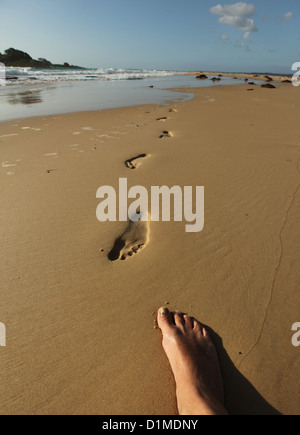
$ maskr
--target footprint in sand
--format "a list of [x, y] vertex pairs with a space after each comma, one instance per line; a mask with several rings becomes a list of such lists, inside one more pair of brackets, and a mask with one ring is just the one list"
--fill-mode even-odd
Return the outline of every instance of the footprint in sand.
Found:
[[171, 138], [173, 136], [171, 132], [167, 131], [163, 131], [162, 133], [163, 134], [159, 136], [160, 139]]
[[141, 160], [147, 157], [149, 157], [149, 155], [145, 154], [141, 154], [133, 158], [126, 161], [125, 163], [126, 167], [132, 170], [137, 168], [141, 164]]
[[41, 129], [39, 128], [25, 127], [20, 128], [23, 130], [30, 130], [37, 131], [41, 131]]
[[168, 120], [170, 118], [166, 117], [161, 117], [157, 119], [157, 121], [164, 122]]
[[8, 134], [0, 136], [0, 138], [5, 138], [17, 136], [19, 135], [16, 133], [12, 134]]
[[[98, 135], [96, 136], [100, 138], [115, 139], [115, 137], [113, 136], [111, 136], [107, 134], [100, 134], [102, 135]], [[119, 139], [121, 138], [116, 138]]]
[[2, 168], [6, 168], [15, 167], [18, 165], [16, 163], [4, 162], [2, 164]]
[[110, 261], [125, 260], [130, 257], [139, 252], [147, 245], [149, 241], [150, 231], [150, 218], [148, 215], [148, 221], [139, 220], [136, 222], [130, 222], [128, 227], [126, 231], [118, 238], [116, 240], [113, 247], [109, 253], [108, 258]]
[[48, 174], [52, 174], [50, 173], [57, 171], [57, 169], [50, 169], [46, 170], [47, 175]]

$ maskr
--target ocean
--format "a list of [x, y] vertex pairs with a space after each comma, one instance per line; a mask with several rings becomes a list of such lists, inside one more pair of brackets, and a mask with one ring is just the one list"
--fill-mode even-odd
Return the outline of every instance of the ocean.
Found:
[[190, 76], [183, 72], [175, 71], [140, 69], [54, 69], [14, 68], [5, 68], [6, 77], [5, 86], [0, 84], [0, 122], [14, 119], [86, 111], [100, 110], [137, 105], [155, 104], [166, 105], [175, 102], [187, 101], [193, 97], [192, 91], [180, 92], [180, 88], [189, 88], [215, 86], [241, 83], [241, 80], [233, 80], [224, 76], [220, 82], [214, 83], [210, 80], [196, 80], [194, 76]]
[[69, 81], [96, 81], [100, 80], [104, 81], [121, 80], [140, 80], [148, 78], [167, 77], [180, 74], [181, 73], [170, 71], [165, 71], [145, 69], [122, 69], [112, 68], [104, 69], [100, 68], [82, 69], [71, 69], [66, 68], [52, 69], [22, 68], [8, 67], [6, 70], [6, 79], [12, 84], [22, 84]]

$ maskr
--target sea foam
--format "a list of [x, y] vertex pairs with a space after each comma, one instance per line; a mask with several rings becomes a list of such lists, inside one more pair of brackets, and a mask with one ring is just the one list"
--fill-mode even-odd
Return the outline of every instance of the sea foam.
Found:
[[110, 68], [106, 69], [102, 68], [82, 69], [74, 69], [62, 68], [58, 69], [54, 68], [48, 69], [26, 68], [8, 67], [6, 70], [6, 77], [8, 82], [12, 84], [46, 82], [69, 81], [82, 81], [101, 80], [105, 81], [118, 80], [140, 80], [150, 78], [168, 77], [179, 74], [178, 72], [162, 70], [140, 69], [124, 69]]

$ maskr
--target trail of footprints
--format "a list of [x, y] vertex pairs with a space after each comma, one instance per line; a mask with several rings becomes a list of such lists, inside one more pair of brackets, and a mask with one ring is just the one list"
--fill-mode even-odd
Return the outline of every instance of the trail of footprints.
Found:
[[[124, 260], [138, 253], [145, 248], [149, 241], [150, 237], [150, 215], [144, 216], [140, 213], [138, 213], [138, 219], [135, 223], [131, 220], [125, 232], [116, 239], [113, 246], [108, 255], [108, 259], [111, 261]], [[137, 169], [145, 159], [150, 157], [150, 154], [143, 153], [125, 161], [125, 165], [128, 169], [133, 170]], [[164, 129], [158, 139], [169, 139], [173, 136], [172, 132], [165, 130]], [[155, 119], [159, 122], [165, 122], [170, 118], [165, 116]], [[170, 109], [169, 113], [177, 112], [177, 109]]]

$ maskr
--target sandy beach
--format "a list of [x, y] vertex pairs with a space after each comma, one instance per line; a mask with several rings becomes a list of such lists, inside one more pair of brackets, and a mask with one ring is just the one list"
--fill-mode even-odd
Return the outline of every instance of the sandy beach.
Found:
[[[0, 124], [1, 230], [1, 265], [0, 321], [7, 326], [7, 346], [0, 349], [0, 414], [43, 414], [176, 415], [176, 406], [173, 376], [161, 347], [161, 333], [155, 326], [155, 313], [161, 305], [187, 312], [211, 328], [219, 353], [225, 384], [226, 406], [231, 414], [299, 414], [299, 348], [292, 346], [292, 325], [299, 320], [299, 253], [300, 187], [299, 89], [289, 84], [276, 85], [276, 89], [264, 89], [259, 86], [241, 84], [193, 89], [194, 99], [165, 106], [152, 105], [15, 120]], [[99, 222], [96, 217], [97, 189], [104, 184], [118, 189], [119, 178], [128, 178], [128, 186], [205, 186], [205, 226], [203, 232], [187, 234], [184, 229], [186, 222], [150, 222], [144, 249], [123, 261], [113, 261], [109, 256], [116, 240], [128, 228], [125, 222]]]

